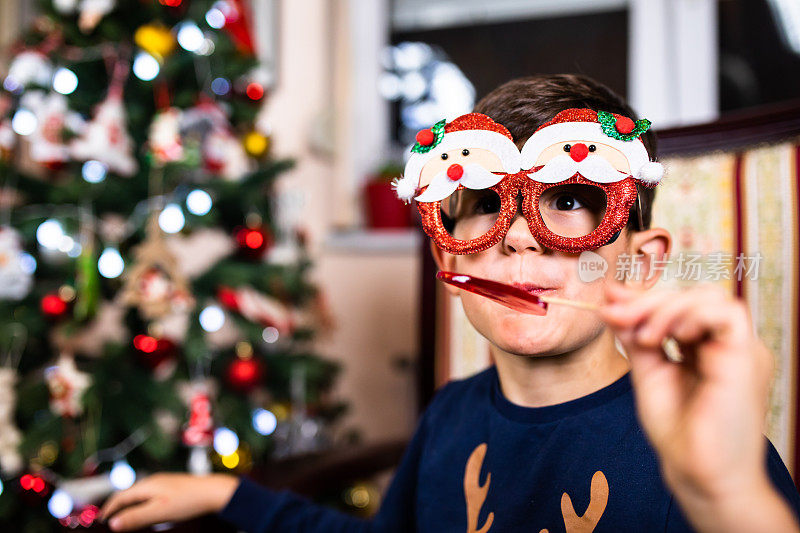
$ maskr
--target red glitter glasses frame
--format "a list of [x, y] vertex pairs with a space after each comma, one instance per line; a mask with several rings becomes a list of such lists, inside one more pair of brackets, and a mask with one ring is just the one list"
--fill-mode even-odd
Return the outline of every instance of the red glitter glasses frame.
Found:
[[[445, 229], [442, 219], [440, 202], [417, 202], [417, 207], [421, 216], [423, 229], [440, 249], [451, 254], [460, 255], [481, 252], [499, 243], [508, 231], [517, 211], [517, 196], [522, 193], [522, 211], [532, 235], [544, 247], [571, 253], [575, 253], [598, 248], [608, 243], [626, 224], [630, 210], [637, 198], [637, 187], [634, 179], [630, 176], [622, 180], [607, 184], [591, 181], [577, 174], [566, 180], [556, 183], [544, 183], [533, 180], [528, 175], [532, 171], [529, 170], [507, 175], [497, 184], [488, 188], [496, 192], [501, 200], [501, 209], [493, 227], [485, 234], [474, 239], [458, 240]], [[606, 211], [599, 225], [588, 235], [572, 238], [557, 235], [546, 227], [538, 208], [541, 195], [550, 188], [567, 184], [579, 184], [595, 186], [603, 190], [607, 199]], [[459, 184], [458, 190], [466, 188]]]

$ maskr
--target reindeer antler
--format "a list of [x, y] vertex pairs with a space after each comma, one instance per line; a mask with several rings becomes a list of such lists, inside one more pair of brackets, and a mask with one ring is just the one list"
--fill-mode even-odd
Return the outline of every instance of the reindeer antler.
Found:
[[487, 533], [492, 525], [494, 517], [494, 513], [490, 512], [483, 527], [478, 530], [478, 525], [479, 514], [488, 492], [491, 478], [491, 473], [487, 473], [485, 483], [480, 486], [480, 473], [485, 455], [487, 451], [487, 443], [482, 443], [475, 448], [467, 461], [464, 478], [464, 491], [467, 507], [467, 516], [468, 526], [467, 533]]
[[606, 508], [609, 494], [609, 489], [607, 480], [602, 471], [597, 471], [593, 476], [591, 482], [590, 502], [585, 513], [581, 516], [577, 515], [570, 497], [566, 492], [562, 495], [561, 504], [561, 508], [567, 533], [591, 533], [597, 525]]

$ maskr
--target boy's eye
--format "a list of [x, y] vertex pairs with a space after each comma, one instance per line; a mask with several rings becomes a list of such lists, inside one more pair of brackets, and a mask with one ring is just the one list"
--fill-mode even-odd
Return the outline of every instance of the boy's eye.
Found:
[[441, 159], [444, 160], [448, 159], [448, 157], [449, 157], [447, 153], [443, 153], [442, 155], [441, 153]]
[[554, 199], [554, 204], [557, 209], [563, 211], [573, 210], [578, 209], [584, 207], [582, 203], [578, 199], [576, 196], [566, 194], [562, 194]]
[[482, 194], [476, 201], [475, 212], [481, 214], [487, 214], [498, 213], [501, 208], [501, 202], [500, 198], [496, 193]]
[[569, 144], [565, 144], [563, 148], [564, 151], [566, 152], [570, 152], [571, 148], [571, 145]]
[[596, 146], [592, 144], [588, 146], [588, 151], [591, 152], [595, 152], [596, 150]]
[[468, 156], [470, 152], [469, 151], [468, 149], [463, 149], [462, 151], [462, 155], [464, 156]]

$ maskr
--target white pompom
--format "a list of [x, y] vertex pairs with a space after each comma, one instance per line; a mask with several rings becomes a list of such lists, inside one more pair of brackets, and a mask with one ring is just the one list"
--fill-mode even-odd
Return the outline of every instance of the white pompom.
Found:
[[408, 176], [400, 178], [396, 178], [392, 181], [392, 185], [398, 197], [408, 204], [416, 194], [417, 188], [413, 179]]
[[664, 166], [660, 163], [651, 161], [644, 164], [642, 166], [639, 170], [636, 177], [645, 183], [650, 185], [654, 185], [660, 182], [664, 174]]

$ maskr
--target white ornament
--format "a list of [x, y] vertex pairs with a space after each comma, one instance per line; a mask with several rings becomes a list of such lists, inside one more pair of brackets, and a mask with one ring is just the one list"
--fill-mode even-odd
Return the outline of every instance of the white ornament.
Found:
[[77, 6], [78, 0], [53, 0], [53, 6], [60, 14], [64, 15], [68, 15], [74, 13]]
[[18, 450], [22, 436], [14, 421], [14, 416], [16, 401], [15, 385], [17, 380], [17, 373], [15, 368], [7, 367], [0, 367], [0, 472], [9, 477], [13, 476], [20, 472], [24, 466], [22, 458]]
[[149, 135], [149, 145], [152, 152], [158, 162], [162, 164], [182, 160], [184, 156], [183, 146], [180, 134], [181, 111], [177, 108], [171, 108], [157, 114], [150, 126]]
[[234, 134], [226, 113], [220, 106], [212, 102], [203, 102], [184, 112], [181, 123], [181, 131], [190, 134], [199, 134], [204, 162], [210, 172], [221, 175], [225, 179], [231, 181], [238, 181], [251, 171], [252, 165], [240, 139]]
[[15, 229], [8, 227], [0, 227], [0, 300], [20, 300], [29, 294], [33, 281], [32, 273], [25, 262], [19, 233]]
[[64, 141], [64, 133], [66, 129], [80, 128], [80, 122], [74, 112], [70, 112], [66, 97], [61, 94], [53, 92], [46, 95], [40, 91], [27, 92], [21, 99], [20, 106], [33, 112], [36, 118], [36, 125], [29, 137], [31, 159], [39, 163], [51, 164], [64, 163], [70, 159], [70, 149]]
[[83, 0], [80, 7], [80, 15], [78, 25], [82, 32], [87, 33], [91, 32], [103, 18], [114, 9], [116, 4], [115, 0]]
[[72, 155], [75, 159], [85, 161], [94, 160], [104, 164], [110, 171], [123, 176], [131, 176], [137, 172], [138, 164], [133, 155], [133, 142], [127, 131], [126, 116], [121, 94], [113, 93], [95, 109], [95, 115], [81, 136], [72, 143], [71, 148]]
[[78, 370], [72, 356], [62, 354], [57, 360], [56, 365], [45, 370], [45, 377], [50, 393], [50, 409], [59, 416], [74, 417], [80, 415], [83, 411], [82, 395], [92, 382], [89, 375]]
[[31, 84], [35, 84], [44, 87], [50, 87], [53, 71], [53, 66], [45, 55], [37, 51], [29, 51], [21, 52], [13, 58], [4, 85], [7, 90], [14, 92], [22, 89]]

